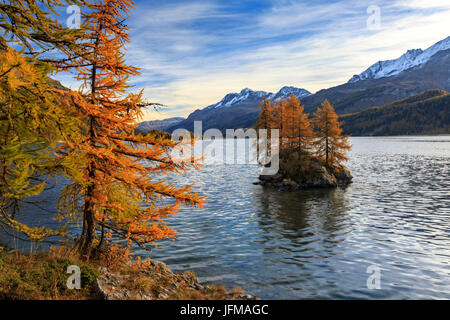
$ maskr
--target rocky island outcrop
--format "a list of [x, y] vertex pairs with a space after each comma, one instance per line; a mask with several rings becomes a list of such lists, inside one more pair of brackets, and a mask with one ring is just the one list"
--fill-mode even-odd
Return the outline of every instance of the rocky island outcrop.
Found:
[[277, 174], [269, 176], [267, 175], [260, 175], [259, 180], [256, 184], [276, 188], [280, 190], [285, 190], [290, 191], [311, 188], [327, 188], [344, 187], [352, 183], [353, 177], [349, 170], [345, 166], [341, 165], [336, 167], [329, 167], [325, 165], [318, 159], [312, 158], [302, 163], [294, 159], [298, 157], [298, 154], [294, 154], [288, 159], [281, 159], [280, 164], [280, 168]]
[[[271, 164], [276, 162], [279, 164], [277, 173], [273, 175], [261, 175], [257, 184], [274, 187], [285, 190], [295, 190], [309, 188], [321, 188], [343, 186], [351, 184], [353, 177], [343, 163], [349, 159], [347, 153], [352, 147], [348, 141], [349, 137], [342, 134], [341, 122], [329, 100], [324, 101], [311, 118], [309, 114], [304, 113], [304, 107], [293, 94], [287, 100], [275, 101], [264, 100], [261, 104], [261, 111], [256, 128], [265, 130], [272, 135], [274, 128], [278, 133], [278, 149], [271, 145], [271, 152], [279, 151], [271, 156]], [[275, 138], [271, 136], [271, 144]], [[273, 157], [277, 157], [279, 161], [275, 161]], [[267, 165], [272, 168], [272, 164]]]

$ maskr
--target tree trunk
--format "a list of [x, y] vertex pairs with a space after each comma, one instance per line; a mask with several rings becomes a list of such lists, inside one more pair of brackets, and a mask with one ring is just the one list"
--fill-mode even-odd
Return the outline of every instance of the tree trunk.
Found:
[[[94, 180], [95, 182], [95, 164], [93, 160], [91, 160], [88, 169], [89, 185], [86, 191], [85, 198], [84, 217], [86, 225], [85, 226], [85, 232], [83, 244], [81, 252], [85, 258], [89, 259], [91, 252], [95, 235], [96, 225], [94, 209], [93, 203], [93, 199], [95, 187]], [[90, 129], [91, 145], [94, 147], [93, 139], [94, 135], [94, 120], [91, 115], [90, 120]]]
[[[90, 185], [87, 189], [85, 197], [85, 203], [84, 216], [86, 224], [83, 244], [81, 252], [85, 258], [89, 259], [93, 245], [93, 242], [95, 238], [96, 223], [95, 218], [92, 201], [94, 186]], [[89, 175], [91, 177], [95, 176], [94, 170], [90, 170]]]
[[[86, 190], [85, 199], [84, 217], [86, 224], [85, 234], [81, 252], [84, 257], [88, 259], [90, 257], [95, 237], [96, 224], [92, 198], [93, 198], [95, 186], [94, 184], [95, 178], [95, 160], [90, 158], [88, 169], [89, 183], [90, 183]], [[96, 49], [97, 51], [99, 40], [99, 36], [98, 33], [95, 41], [94, 52], [95, 59], [92, 66], [91, 85], [91, 103], [96, 103], [96, 86], [97, 64], [96, 60], [97, 56]], [[91, 147], [95, 149], [95, 141], [94, 118], [91, 114], [89, 117], [89, 134]], [[102, 29], [101, 23], [98, 29]]]

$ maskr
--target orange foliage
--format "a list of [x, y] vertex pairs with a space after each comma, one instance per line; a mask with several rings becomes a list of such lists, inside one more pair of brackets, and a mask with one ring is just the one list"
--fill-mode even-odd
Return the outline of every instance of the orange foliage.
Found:
[[348, 136], [343, 136], [342, 133], [341, 122], [338, 121], [338, 116], [335, 111], [334, 108], [328, 100], [325, 100], [322, 104], [322, 108], [318, 108], [315, 114], [314, 123], [317, 129], [317, 140], [315, 144], [316, 146], [318, 155], [323, 159], [328, 167], [334, 168], [338, 169], [342, 162], [348, 159], [346, 151], [351, 149], [351, 146], [348, 141]]
[[[58, 150], [60, 158], [75, 153], [88, 160], [82, 162], [80, 177], [75, 181], [81, 188], [67, 188], [64, 204], [76, 197], [73, 190], [78, 190], [78, 196], [82, 196], [84, 204], [80, 213], [83, 219], [83, 232], [79, 243], [82, 253], [89, 257], [95, 239], [99, 238], [99, 245], [104, 244], [104, 239], [116, 236], [127, 239], [143, 247], [162, 238], [173, 238], [177, 232], [165, 224], [164, 219], [174, 215], [180, 205], [203, 206], [203, 198], [192, 192], [190, 186], [180, 188], [156, 177], [166, 175], [171, 172], [182, 173], [196, 164], [174, 162], [170, 156], [171, 148], [175, 147], [176, 143], [164, 137], [144, 136], [135, 134], [136, 124], [142, 116], [142, 108], [153, 105], [143, 101], [142, 93], [129, 93], [128, 79], [139, 74], [138, 68], [125, 64], [124, 48], [129, 41], [128, 30], [124, 23], [134, 5], [131, 0], [97, 0], [91, 5], [90, 12], [83, 17], [88, 30], [83, 43], [86, 52], [74, 61], [78, 73], [78, 77], [84, 84], [80, 91], [69, 93], [79, 116], [83, 118], [85, 125], [82, 129], [82, 135], [76, 140], [67, 140]], [[165, 199], [172, 199], [167, 204]]]
[[342, 135], [341, 123], [338, 120], [338, 116], [332, 106], [327, 99], [314, 115], [312, 121], [309, 120], [308, 114], [304, 113], [304, 107], [299, 101], [296, 96], [292, 94], [289, 98], [280, 101], [272, 102], [266, 99], [261, 102], [261, 111], [256, 126], [257, 129], [279, 129], [280, 144], [280, 155], [291, 159], [289, 156], [295, 153], [299, 156], [298, 160], [304, 164], [304, 168], [308, 167], [307, 160], [313, 157], [320, 159], [326, 166], [337, 171], [343, 166], [342, 162], [348, 160], [346, 153], [351, 147], [348, 141], [348, 136]]
[[309, 151], [312, 145], [312, 140], [314, 136], [312, 127], [308, 118], [308, 115], [304, 113], [304, 107], [293, 93], [289, 98], [276, 102], [272, 102], [266, 99], [261, 104], [261, 112], [256, 125], [257, 129], [279, 129], [280, 143], [280, 151], [285, 152], [299, 151], [301, 154]]

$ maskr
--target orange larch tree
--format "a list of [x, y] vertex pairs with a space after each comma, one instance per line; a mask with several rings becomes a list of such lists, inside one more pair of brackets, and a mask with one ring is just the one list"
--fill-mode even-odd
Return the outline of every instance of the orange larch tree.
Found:
[[301, 153], [306, 153], [310, 151], [313, 141], [314, 134], [310, 122], [308, 118], [308, 114], [304, 113], [304, 107], [300, 102], [296, 96], [293, 93], [289, 98], [271, 104], [269, 100], [263, 101], [260, 115], [257, 124], [257, 128], [264, 127], [263, 125], [267, 122], [266, 119], [270, 119], [270, 128], [280, 130], [280, 149], [284, 152], [290, 152], [297, 151]]
[[279, 130], [279, 140], [280, 138], [279, 144], [280, 152], [281, 152], [286, 149], [287, 143], [286, 123], [286, 119], [288, 116], [286, 113], [286, 101], [284, 100], [280, 100], [282, 101], [277, 101], [273, 102], [273, 113], [274, 119], [273, 124], [274, 122], [274, 128]]
[[314, 119], [313, 121], [316, 128], [316, 134], [317, 138], [315, 143], [317, 154], [325, 163], [327, 167], [338, 170], [342, 166], [342, 162], [348, 159], [346, 152], [352, 148], [348, 141], [348, 136], [342, 135], [341, 123], [333, 107], [329, 101], [325, 100], [322, 104], [322, 108], [318, 108], [314, 115]]
[[129, 42], [128, 29], [124, 23], [135, 4], [129, 0], [96, 0], [91, 5], [88, 13], [84, 15], [84, 25], [88, 30], [84, 42], [85, 54], [73, 61], [78, 73], [78, 78], [84, 84], [78, 92], [70, 92], [71, 100], [84, 124], [80, 131], [80, 136], [74, 141], [67, 140], [58, 150], [60, 158], [76, 152], [86, 159], [80, 167], [80, 174], [73, 177], [74, 182], [66, 187], [60, 200], [60, 218], [82, 218], [82, 233], [78, 242], [78, 247], [84, 256], [89, 257], [94, 246], [101, 246], [105, 238], [117, 236], [128, 240], [144, 248], [162, 238], [173, 238], [177, 232], [167, 226], [164, 219], [175, 214], [180, 205], [203, 206], [203, 198], [191, 191], [191, 186], [178, 187], [159, 177], [172, 172], [181, 173], [197, 165], [187, 162], [175, 162], [170, 155], [176, 143], [164, 137], [145, 136], [135, 133], [137, 122], [142, 116], [142, 109], [150, 105], [143, 100], [142, 93], [127, 93], [130, 87], [127, 83], [130, 77], [140, 74], [138, 68], [125, 64], [124, 46]]
[[296, 96], [293, 93], [287, 100], [287, 109], [290, 110], [289, 117], [290, 117], [286, 122], [286, 126], [288, 127], [289, 135], [289, 139], [291, 142], [292, 149], [298, 151], [300, 154], [309, 152], [313, 142], [313, 132], [312, 127], [308, 118], [308, 114], [304, 113], [304, 106], [300, 102]]
[[270, 129], [274, 126], [273, 120], [274, 122], [273, 113], [273, 107], [272, 103], [269, 99], [265, 98], [260, 102], [260, 113], [257, 120], [256, 127], [258, 129]]

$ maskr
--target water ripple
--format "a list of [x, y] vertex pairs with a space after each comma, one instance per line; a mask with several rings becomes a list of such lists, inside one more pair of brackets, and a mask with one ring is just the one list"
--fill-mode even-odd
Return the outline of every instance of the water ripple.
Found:
[[[411, 299], [450, 298], [450, 218], [450, 179], [449, 175], [450, 141], [447, 137], [402, 137], [398, 138], [352, 138], [354, 146], [348, 166], [355, 177], [353, 184], [344, 190], [308, 190], [290, 193], [266, 189], [252, 184], [257, 178], [258, 168], [251, 166], [209, 166], [176, 179], [180, 184], [194, 181], [198, 191], [209, 196], [205, 210], [183, 209], [179, 216], [168, 223], [181, 233], [176, 242], [164, 242], [164, 248], [152, 252], [151, 257], [165, 261], [175, 270], [183, 271], [187, 269], [195, 271], [204, 282], [221, 282], [230, 287], [240, 286], [248, 292], [264, 298], [286, 299], [347, 298]], [[366, 288], [367, 268], [372, 264], [382, 268], [382, 290], [370, 290]]]

